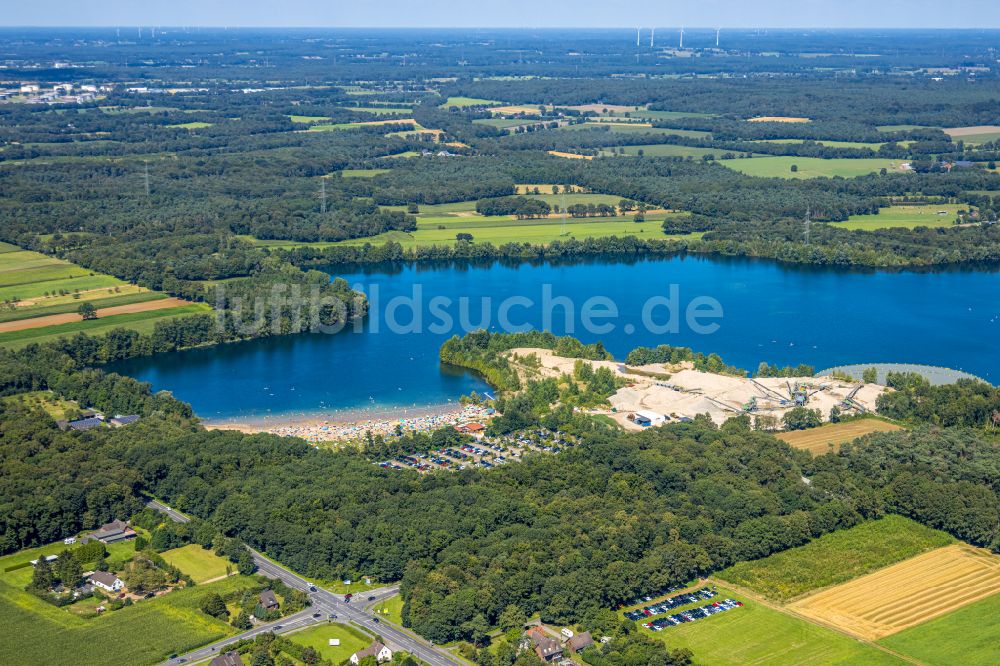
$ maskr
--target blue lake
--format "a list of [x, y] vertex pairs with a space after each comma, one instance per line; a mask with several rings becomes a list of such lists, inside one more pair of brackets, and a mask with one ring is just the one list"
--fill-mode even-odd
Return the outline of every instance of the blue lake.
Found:
[[[720, 354], [727, 362], [753, 370], [761, 360], [782, 365], [807, 363], [819, 369], [849, 363], [906, 362], [945, 366], [967, 371], [996, 383], [1000, 376], [1000, 278], [992, 271], [878, 272], [789, 267], [771, 262], [681, 257], [630, 261], [590, 259], [564, 263], [461, 265], [404, 265], [375, 267], [355, 272], [330, 271], [370, 295], [372, 314], [358, 329], [332, 335], [304, 334], [132, 360], [110, 368], [173, 392], [206, 419], [441, 405], [473, 390], [489, 390], [475, 375], [440, 366], [437, 351], [449, 335], [481, 327], [501, 330], [501, 316], [511, 325], [549, 328], [558, 334], [570, 333], [586, 342], [601, 341], [619, 358], [638, 345], [674, 344]], [[590, 327], [584, 325], [584, 309], [589, 305]]]

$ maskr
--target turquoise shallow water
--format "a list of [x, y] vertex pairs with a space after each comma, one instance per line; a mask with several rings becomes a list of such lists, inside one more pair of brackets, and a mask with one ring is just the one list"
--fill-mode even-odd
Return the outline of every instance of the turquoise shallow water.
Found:
[[[668, 343], [720, 354], [729, 363], [752, 369], [761, 361], [783, 364], [809, 363], [818, 369], [849, 363], [893, 362], [934, 364], [968, 371], [995, 383], [1000, 377], [1000, 280], [996, 272], [969, 270], [934, 272], [874, 272], [788, 267], [771, 262], [678, 257], [630, 261], [591, 259], [564, 263], [461, 265], [401, 265], [373, 267], [355, 272], [329, 271], [366, 291], [372, 303], [372, 315], [359, 330], [330, 335], [304, 334], [132, 360], [110, 368], [172, 391], [207, 419], [440, 405], [473, 390], [489, 390], [476, 376], [440, 366], [438, 346], [452, 334], [483, 325], [498, 330], [502, 314], [514, 325], [569, 332], [587, 342], [601, 340], [619, 358], [636, 346]], [[591, 328], [583, 326], [584, 305], [595, 296], [608, 300], [590, 301], [592, 315], [616, 309], [618, 316], [591, 316]], [[704, 316], [690, 323], [684, 315], [688, 307], [720, 317]], [[405, 332], [393, 332], [389, 320], [393, 315]], [[667, 326], [671, 310], [679, 314], [676, 327]], [[656, 331], [643, 322], [644, 307], [647, 311]], [[420, 302], [415, 311], [403, 299]], [[716, 324], [713, 332], [695, 330]]]

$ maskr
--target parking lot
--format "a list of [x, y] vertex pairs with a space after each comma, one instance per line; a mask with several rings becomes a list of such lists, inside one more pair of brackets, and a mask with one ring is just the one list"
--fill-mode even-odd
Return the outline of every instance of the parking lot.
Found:
[[[624, 617], [634, 621], [648, 620], [641, 625], [653, 631], [659, 631], [667, 627], [690, 622], [742, 606], [742, 603], [731, 599], [716, 601], [697, 607], [691, 608], [662, 617], [658, 617], [677, 609], [686, 607], [706, 601], [711, 601], [718, 594], [714, 588], [704, 587], [697, 590], [676, 595], [634, 610], [623, 612]], [[648, 602], [657, 596], [669, 593], [681, 588], [674, 587], [665, 589], [633, 601], [630, 605]]]
[[401, 470], [408, 468], [424, 473], [436, 470], [445, 470], [454, 471], [475, 467], [490, 469], [521, 458], [531, 453], [548, 453], [555, 454], [575, 445], [576, 439], [571, 435], [561, 432], [548, 431], [545, 427], [498, 437], [486, 437], [458, 446], [399, 456], [379, 463], [382, 468]]

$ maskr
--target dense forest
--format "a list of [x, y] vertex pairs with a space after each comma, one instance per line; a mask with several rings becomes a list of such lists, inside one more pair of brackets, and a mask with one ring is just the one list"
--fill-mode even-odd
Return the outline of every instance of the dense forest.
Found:
[[[552, 411], [553, 426], [572, 428], [580, 443], [558, 455], [536, 455], [492, 471], [473, 469], [429, 475], [380, 469], [368, 456], [385, 454], [385, 441], [373, 442], [373, 449], [318, 450], [295, 439], [200, 429], [187, 406], [136, 381], [87, 370], [54, 345], [1, 356], [6, 394], [43, 387], [107, 410], [130, 409], [145, 416], [130, 428], [61, 432], [50, 418], [14, 403], [0, 402], [0, 543], [6, 551], [45, 542], [140, 508], [143, 494], [153, 494], [304, 573], [328, 579], [365, 574], [381, 580], [402, 580], [405, 622], [436, 641], [475, 637], [511, 606], [554, 623], [598, 624], [606, 610], [650, 588], [675, 584], [742, 560], [759, 558], [885, 513], [899, 513], [948, 531], [972, 543], [1000, 550], [1000, 450], [989, 433], [1000, 397], [996, 388], [974, 383], [932, 388], [905, 374], [891, 378], [901, 397], [879, 403], [879, 409], [915, 424], [914, 430], [871, 436], [837, 453], [812, 458], [735, 418], [720, 428], [706, 419], [630, 434], [582, 424], [572, 410]], [[483, 332], [452, 343], [452, 360], [478, 352], [484, 366], [515, 345], [545, 346], [572, 357], [605, 358], [604, 348], [542, 333], [496, 336]], [[502, 402], [507, 419], [523, 410], [547, 413], [553, 396], [544, 385], [522, 387], [530, 400]], [[690, 356], [690, 349], [638, 350], [633, 361]], [[594, 388], [599, 377], [577, 376]], [[393, 446], [419, 451], [404, 439]]]

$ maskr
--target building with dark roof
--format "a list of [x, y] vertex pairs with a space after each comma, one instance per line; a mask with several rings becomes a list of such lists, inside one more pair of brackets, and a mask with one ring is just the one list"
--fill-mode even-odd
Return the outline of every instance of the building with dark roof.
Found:
[[209, 666], [244, 666], [238, 651], [230, 651], [218, 655], [209, 662]]
[[594, 640], [589, 632], [583, 632], [570, 637], [566, 644], [571, 651], [578, 653], [587, 648], [594, 645]]
[[273, 591], [271, 590], [265, 590], [260, 593], [259, 597], [260, 605], [267, 610], [277, 610], [280, 606], [278, 601]]

